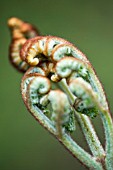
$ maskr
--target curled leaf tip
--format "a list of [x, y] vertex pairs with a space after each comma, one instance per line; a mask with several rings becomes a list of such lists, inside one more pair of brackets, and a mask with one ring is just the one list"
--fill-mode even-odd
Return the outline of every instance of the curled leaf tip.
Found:
[[[49, 82], [55, 83], [60, 82], [64, 77], [66, 80], [67, 84], [67, 88], [70, 88], [71, 92], [75, 94], [75, 99], [77, 98], [77, 103], [75, 100], [77, 111], [78, 111], [92, 117], [96, 116], [98, 112], [97, 105], [94, 100], [98, 100], [101, 107], [108, 107], [105, 95], [104, 95], [102, 87], [94, 71], [92, 66], [84, 54], [81, 53], [74, 45], [67, 41], [58, 37], [48, 36], [38, 36], [26, 41], [22, 47], [20, 52], [22, 60], [28, 64], [28, 65], [33, 66], [39, 69], [43, 70], [45, 77], [46, 77], [51, 81]], [[84, 99], [84, 96], [87, 96], [87, 99]], [[91, 115], [89, 114], [92, 113]]]
[[39, 35], [39, 33], [37, 29], [35, 27], [28, 23], [23, 21], [18, 18], [13, 17], [8, 20], [8, 27], [10, 28], [11, 36], [11, 44], [9, 50], [9, 58], [14, 67], [19, 71], [24, 72], [29, 68], [29, 66], [26, 62], [22, 60], [20, 54], [20, 50], [26, 41], [27, 39], [32, 38], [38, 35]]

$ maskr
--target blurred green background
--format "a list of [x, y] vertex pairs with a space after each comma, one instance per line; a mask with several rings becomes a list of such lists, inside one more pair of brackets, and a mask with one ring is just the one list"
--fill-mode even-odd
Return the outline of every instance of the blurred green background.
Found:
[[[98, 75], [104, 86], [110, 105], [112, 111], [113, 109], [113, 102], [112, 98], [113, 94], [113, 27], [113, 1], [111, 0], [102, 1], [94, 0], [96, 1], [88, 0], [34, 0], [31, 1], [27, 0], [1, 0], [0, 3], [0, 70], [0, 170], [54, 170], [84, 170], [85, 168], [76, 160], [44, 129], [40, 126], [28, 112], [23, 103], [20, 92], [20, 85], [22, 74], [18, 73], [10, 64], [8, 60], [8, 50], [10, 42], [10, 35], [7, 26], [7, 22], [8, 18], [13, 16], [18, 17], [37, 26], [42, 34], [47, 35], [53, 35], [65, 38], [73, 43], [86, 54], [96, 70]], [[85, 141], [79, 129], [75, 133], [75, 137], [80, 144], [86, 149], [87, 149]], [[100, 136], [102, 143], [104, 138], [99, 118], [98, 116], [94, 121], [97, 130]]]

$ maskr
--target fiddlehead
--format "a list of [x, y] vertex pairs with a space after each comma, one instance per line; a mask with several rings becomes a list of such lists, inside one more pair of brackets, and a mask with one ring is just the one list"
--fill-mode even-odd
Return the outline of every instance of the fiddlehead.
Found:
[[38, 35], [39, 35], [39, 33], [37, 29], [30, 24], [26, 22], [24, 22], [21, 20], [17, 18], [12, 18], [8, 20], [8, 25], [10, 29], [11, 33], [12, 40], [9, 51], [9, 58], [14, 67], [18, 70], [22, 72], [24, 72], [28, 69], [29, 65], [20, 58], [20, 50], [23, 45], [26, 41], [27, 39], [32, 38]]
[[[77, 80], [75, 79], [82, 76], [83, 82], [87, 82], [87, 85], [91, 86], [91, 90], [93, 91], [94, 89], [95, 96], [99, 90], [98, 85], [99, 83], [99, 87], [101, 86], [96, 76], [94, 71], [86, 57], [75, 47], [71, 43], [67, 41], [57, 37], [49, 36], [41, 37], [43, 36], [38, 36], [33, 39], [29, 40], [26, 42], [21, 50], [21, 58], [25, 61], [32, 66], [38, 66], [33, 68], [41, 67], [39, 68], [45, 71], [46, 70], [45, 76], [49, 78], [52, 83], [57, 84], [59, 89], [59, 84], [62, 83], [62, 79], [66, 78], [67, 88], [68, 90], [70, 87], [70, 85], [67, 85], [73, 80]], [[82, 113], [92, 117], [96, 116], [98, 112], [98, 109], [90, 102], [89, 106], [86, 105]], [[74, 107], [75, 110], [81, 114], [81, 110], [77, 110], [80, 106], [77, 105], [78, 100], [79, 102], [80, 100], [79, 104], [85, 104], [79, 96], [74, 96], [70, 91], [71, 97], [72, 95], [71, 99], [73, 98], [74, 99], [72, 102], [69, 98], [69, 102], [71, 101], [70, 106], [70, 110]], [[95, 151], [94, 153], [92, 149], [93, 154], [104, 156], [105, 156], [104, 152], [99, 142], [96, 143], [98, 143], [95, 147]], [[49, 69], [47, 62], [51, 63], [51, 69]], [[99, 154], [96, 148], [100, 148], [99, 147], [101, 148], [99, 152]], [[104, 94], [100, 94], [103, 95], [105, 102], [106, 100]], [[65, 86], [62, 90], [65, 92]], [[93, 133], [93, 137], [94, 137], [95, 137], [95, 133]], [[96, 85], [95, 84], [95, 80], [97, 80]], [[83, 118], [84, 121], [87, 118]], [[96, 136], [96, 140], [98, 141], [98, 139]], [[89, 124], [91, 123], [88, 119], [89, 123]], [[93, 139], [92, 137], [92, 139], [91, 143], [92, 143]], [[67, 93], [68, 97], [70, 96]], [[103, 92], [102, 87], [101, 90]], [[47, 101], [47, 97], [46, 95], [46, 99]], [[106, 102], [103, 103], [105, 103], [107, 106]], [[57, 57], [57, 59], [54, 58]], [[91, 148], [91, 144], [88, 145], [90, 145]]]
[[[112, 124], [112, 120], [110, 115], [108, 106], [104, 92], [100, 82], [99, 81], [92, 66], [84, 54], [79, 51], [74, 45], [67, 41], [63, 39], [57, 37], [49, 36], [39, 36], [26, 41], [23, 45], [20, 53], [22, 62], [26, 62], [28, 66], [34, 66], [27, 71], [22, 79], [21, 88], [24, 101], [29, 110], [36, 119], [46, 128], [53, 134], [76, 156], [83, 161], [85, 165], [94, 169], [102, 169], [101, 165], [96, 162], [92, 159], [92, 166], [82, 157], [76, 152], [66, 145], [68, 144], [67, 138], [71, 141], [69, 145], [72, 147], [73, 143], [68, 135], [68, 133], [75, 131], [75, 117], [79, 120], [80, 124], [90, 148], [94, 156], [101, 162], [105, 157], [105, 153], [99, 141], [87, 116], [94, 117], [100, 113], [105, 129], [106, 141], [106, 148], [107, 156], [105, 160], [106, 164], [106, 167], [110, 166], [112, 170], [112, 151], [109, 149], [113, 141], [110, 135], [113, 136], [111, 132], [113, 132]], [[82, 149], [81, 151], [91, 162], [90, 156], [85, 153]], [[74, 143], [78, 149], [79, 154], [80, 148]], [[20, 38], [21, 36], [20, 32], [19, 34]], [[87, 127], [88, 131], [85, 131]], [[56, 90], [53, 89], [56, 88]]]

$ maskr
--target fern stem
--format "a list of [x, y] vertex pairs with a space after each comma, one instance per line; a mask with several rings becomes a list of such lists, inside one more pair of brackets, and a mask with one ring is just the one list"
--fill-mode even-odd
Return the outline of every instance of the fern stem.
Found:
[[95, 157], [93, 157], [79, 146], [70, 136], [71, 135], [69, 135], [65, 133], [62, 134], [62, 138], [59, 138], [57, 134], [57, 132], [54, 126], [50, 120], [40, 111], [35, 106], [31, 105], [31, 109], [32, 113], [36, 120], [38, 120], [43, 126], [44, 127], [60, 141], [71, 154], [75, 157], [87, 167], [90, 169], [95, 170], [103, 170], [101, 163], [96, 161]]
[[[85, 137], [91, 151], [94, 156], [100, 159], [103, 159], [105, 157], [105, 153], [103, 148], [94, 129], [88, 116], [80, 114], [80, 113], [75, 112], [75, 115], [78, 122], [80, 126]], [[63, 79], [63, 80], [59, 82], [59, 86], [62, 87], [62, 88], [68, 96], [70, 101], [71, 101], [71, 104], [74, 104], [75, 100], [75, 96], [72, 94], [67, 85], [65, 79]]]
[[86, 166], [90, 169], [95, 170], [103, 170], [101, 163], [96, 161], [97, 160], [85, 151], [78, 145], [77, 144], [76, 142], [71, 139], [71, 137], [66, 134], [65, 133], [62, 137], [62, 141], [61, 141], [63, 145], [67, 148], [68, 148], [69, 151], [78, 159]]
[[103, 110], [101, 110], [101, 113], [100, 113], [104, 128], [105, 132], [106, 144], [106, 157], [105, 161], [106, 167], [107, 170], [113, 170], [113, 122], [110, 114], [109, 111]]
[[91, 122], [89, 118], [85, 115], [80, 114], [76, 112], [75, 111], [75, 115], [79, 124], [81, 128], [83, 133], [84, 133], [87, 143], [88, 143], [92, 153], [94, 156], [100, 159], [104, 159], [105, 157], [105, 152], [99, 140], [97, 135]]

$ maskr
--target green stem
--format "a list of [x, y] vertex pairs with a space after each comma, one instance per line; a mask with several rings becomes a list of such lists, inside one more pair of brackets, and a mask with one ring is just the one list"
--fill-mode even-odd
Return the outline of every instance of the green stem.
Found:
[[83, 133], [84, 133], [87, 143], [88, 143], [91, 150], [94, 156], [100, 159], [104, 159], [105, 157], [105, 152], [99, 140], [97, 135], [91, 122], [89, 118], [85, 115], [75, 112], [75, 115], [79, 124], [81, 128]]
[[77, 146], [77, 142], [76, 144], [69, 135], [65, 134], [62, 136], [61, 142], [74, 156], [78, 159], [86, 166], [90, 169], [95, 170], [103, 170], [101, 163], [96, 161], [94, 157], [93, 157], [85, 151], [78, 145]]
[[[101, 105], [98, 101], [94, 101], [97, 106], [98, 107], [100, 111], [100, 115], [103, 125], [105, 133], [106, 144], [105, 149], [106, 153], [105, 164], [107, 170], [113, 170], [113, 121], [109, 110], [107, 101], [106, 100], [105, 95], [101, 86], [98, 80], [97, 81], [97, 77], [96, 80], [94, 75], [93, 79], [94, 77], [94, 81], [92, 82], [96, 82], [99, 95], [101, 96]], [[108, 108], [106, 109], [103, 108]]]
[[59, 87], [66, 93], [68, 97], [71, 104], [72, 105], [74, 105], [75, 101], [77, 97], [73, 95], [71, 91], [70, 91], [68, 86], [66, 82], [66, 79], [64, 78], [59, 82], [58, 83]]
[[105, 131], [106, 145], [106, 157], [105, 161], [106, 167], [107, 170], [113, 170], [113, 122], [110, 114], [109, 111], [103, 110], [101, 110], [101, 113], [100, 113], [103, 124]]
[[30, 104], [29, 106], [30, 110], [35, 118], [35, 119], [39, 121], [43, 126], [44, 127], [60, 141], [65, 147], [67, 149], [71, 152], [73, 156], [80, 160], [84, 165], [90, 169], [95, 170], [103, 170], [101, 163], [96, 161], [97, 160], [93, 157], [79, 146], [68, 134], [64, 133], [62, 134], [62, 138], [58, 138], [56, 129], [55, 128], [51, 121], [35, 106], [31, 104], [33, 103], [28, 103]]
[[107, 170], [113, 170], [113, 121], [111, 117], [110, 111], [109, 110], [104, 108], [98, 101], [99, 100], [96, 100], [92, 98], [93, 100], [93, 101], [97, 107], [99, 109], [101, 118], [103, 123], [105, 133], [106, 145], [105, 149], [106, 153], [105, 164]]
[[[93, 155], [99, 159], [104, 159], [105, 155], [105, 154], [104, 150], [102, 146], [94, 129], [92, 124], [91, 123], [90, 119], [85, 115], [83, 115], [79, 113], [75, 112], [75, 115], [80, 126], [85, 137], [91, 151]], [[63, 80], [59, 82], [60, 87], [65, 91], [68, 96], [70, 101], [71, 101], [71, 104], [74, 104], [76, 98], [75, 97], [71, 92], [68, 87], [67, 83], [66, 82], [64, 78]]]

